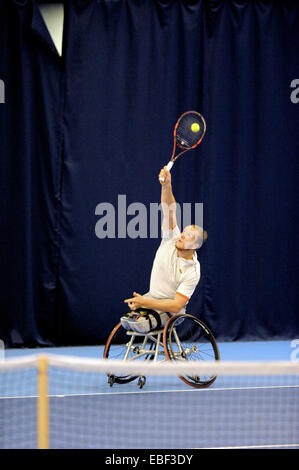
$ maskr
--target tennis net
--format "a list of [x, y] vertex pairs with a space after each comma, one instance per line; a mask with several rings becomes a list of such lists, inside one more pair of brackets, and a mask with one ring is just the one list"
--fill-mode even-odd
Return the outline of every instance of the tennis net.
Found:
[[[59, 448], [138, 449], [266, 448], [299, 448], [299, 362], [228, 362], [222, 361], [202, 363], [189, 361], [157, 363], [150, 361], [135, 361], [129, 362], [78, 358], [53, 354], [30, 356], [17, 359], [8, 359], [0, 362], [0, 448]], [[218, 376], [209, 388], [196, 389], [178, 378], [194, 379], [195, 383], [208, 376]]]

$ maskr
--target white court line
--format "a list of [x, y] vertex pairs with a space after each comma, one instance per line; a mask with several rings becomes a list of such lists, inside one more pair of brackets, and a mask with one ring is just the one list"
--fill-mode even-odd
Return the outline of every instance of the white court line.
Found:
[[194, 448], [194, 450], [199, 449], [224, 449], [228, 449], [226, 450], [233, 449], [254, 449], [261, 448], [259, 449], [266, 448], [283, 448], [288, 447], [286, 448], [293, 447], [299, 447], [299, 443], [297, 444], [277, 444], [269, 445], [271, 444], [265, 445], [260, 445], [242, 446], [222, 447], [210, 447], [198, 448]]
[[[95, 396], [118, 395], [144, 394], [163, 393], [169, 393], [192, 392], [232, 391], [239, 390], [241, 391], [246, 390], [273, 389], [292, 388], [299, 388], [299, 385], [283, 385], [279, 386], [267, 386], [245, 387], [239, 387], [217, 388], [206, 388], [200, 389], [192, 388], [184, 390], [185, 389], [165, 390], [138, 390], [134, 391], [114, 392], [108, 392], [82, 393], [69, 393], [65, 394], [49, 395], [49, 398], [60, 398], [76, 396]], [[14, 396], [0, 397], [0, 400], [7, 399], [15, 399], [38, 398], [37, 395], [27, 395], [23, 396]]]

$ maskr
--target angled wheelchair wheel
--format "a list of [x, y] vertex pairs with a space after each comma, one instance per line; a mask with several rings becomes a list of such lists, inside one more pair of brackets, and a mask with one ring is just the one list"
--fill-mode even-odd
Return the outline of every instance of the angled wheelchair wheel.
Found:
[[[176, 314], [169, 319], [164, 328], [163, 335], [163, 343], [165, 354], [168, 360], [173, 361], [196, 361], [200, 362], [207, 361], [215, 361], [220, 360], [220, 356], [216, 341], [211, 331], [202, 321], [190, 314]], [[208, 387], [215, 381], [216, 377], [211, 375], [193, 376], [179, 376], [187, 384], [196, 388], [204, 388]]]
[[[125, 361], [136, 360], [149, 360], [153, 359], [153, 354], [144, 354], [139, 356], [139, 352], [145, 345], [143, 336], [136, 336], [134, 339], [133, 335], [127, 334], [127, 330], [125, 330], [120, 321], [110, 334], [104, 349], [103, 357], [106, 359], [121, 360]], [[140, 376], [135, 376], [124, 373], [123, 375], [112, 375], [108, 376], [108, 382], [111, 387], [115, 383], [123, 384], [128, 383], [138, 378]], [[146, 343], [146, 347], [149, 352], [153, 350], [154, 343], [148, 338]]]

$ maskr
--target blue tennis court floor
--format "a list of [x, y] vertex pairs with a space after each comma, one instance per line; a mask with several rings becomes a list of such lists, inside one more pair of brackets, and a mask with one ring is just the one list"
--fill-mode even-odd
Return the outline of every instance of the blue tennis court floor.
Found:
[[[285, 341], [263, 341], [233, 342], [217, 342], [220, 352], [221, 360], [228, 361], [232, 361], [236, 360], [243, 361], [279, 361], [290, 360], [291, 356], [294, 351], [294, 346], [292, 346], [292, 340], [287, 340]], [[100, 345], [98, 346], [80, 346], [26, 349], [28, 348], [10, 349], [4, 351], [5, 357], [8, 358], [17, 357], [32, 354], [46, 353], [77, 356], [79, 357], [102, 358], [104, 346]]]

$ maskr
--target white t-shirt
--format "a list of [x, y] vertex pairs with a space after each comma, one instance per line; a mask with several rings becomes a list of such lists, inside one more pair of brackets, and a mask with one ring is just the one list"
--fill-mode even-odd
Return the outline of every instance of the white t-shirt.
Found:
[[[175, 244], [181, 233], [177, 225], [174, 229], [163, 233], [163, 237], [160, 245], [156, 253], [152, 269], [150, 281], [150, 291], [143, 296], [153, 299], [173, 299], [176, 293], [180, 294], [189, 301], [200, 279], [200, 265], [198, 261], [196, 252], [194, 252], [193, 259], [189, 260], [178, 257]], [[185, 306], [184, 308], [178, 313], [185, 313]]]

